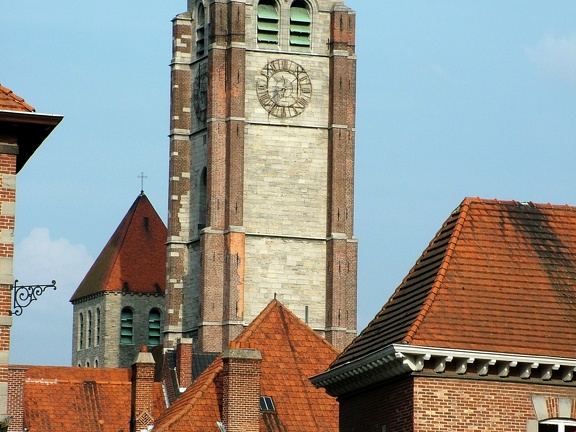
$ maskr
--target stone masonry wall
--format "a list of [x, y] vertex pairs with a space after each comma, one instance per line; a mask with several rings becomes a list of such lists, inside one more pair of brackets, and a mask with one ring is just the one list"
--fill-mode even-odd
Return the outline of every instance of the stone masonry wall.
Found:
[[[94, 367], [97, 363], [99, 367], [130, 367], [139, 351], [141, 346], [148, 346], [148, 321], [150, 312], [154, 307], [161, 311], [161, 326], [165, 316], [164, 295], [143, 295], [118, 293], [114, 292], [103, 294], [74, 305], [73, 344], [72, 366], [87, 366]], [[130, 307], [133, 311], [133, 343], [124, 345], [120, 343], [121, 310], [125, 307]], [[81, 312], [84, 317], [84, 348], [79, 350], [79, 316]], [[93, 319], [92, 326], [92, 345], [88, 346], [88, 311], [92, 312]], [[100, 339], [97, 344], [96, 316], [98, 307], [101, 311], [100, 334]]]

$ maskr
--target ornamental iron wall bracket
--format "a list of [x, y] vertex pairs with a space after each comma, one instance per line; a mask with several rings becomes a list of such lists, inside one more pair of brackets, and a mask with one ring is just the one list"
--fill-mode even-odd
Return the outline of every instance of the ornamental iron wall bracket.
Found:
[[9, 312], [10, 315], [21, 316], [24, 308], [28, 307], [33, 301], [38, 300], [38, 297], [43, 294], [46, 289], [49, 288], [57, 289], [55, 280], [52, 280], [51, 284], [42, 285], [38, 284], [34, 285], [17, 285], [18, 281], [16, 279], [11, 289], [14, 291], [13, 304], [14, 310]]

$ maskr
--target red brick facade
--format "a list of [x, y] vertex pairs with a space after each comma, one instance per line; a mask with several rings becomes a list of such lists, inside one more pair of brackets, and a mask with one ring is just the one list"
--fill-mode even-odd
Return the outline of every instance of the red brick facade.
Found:
[[151, 353], [147, 352], [146, 347], [143, 347], [135, 362], [132, 366], [132, 431], [137, 432], [145, 429], [154, 422], [154, 383], [155, 363]]
[[538, 421], [532, 397], [541, 397], [546, 401], [548, 418], [559, 418], [559, 400], [563, 398], [571, 399], [571, 416], [576, 419], [576, 387], [533, 384], [520, 382], [456, 379], [441, 377], [425, 377], [417, 376], [403, 378], [395, 382], [371, 389], [340, 399], [340, 432], [382, 432], [384, 425], [386, 432], [434, 432], [438, 431], [465, 432], [471, 431], [480, 432], [525, 432], [529, 421]]
[[260, 365], [262, 358], [260, 351], [244, 348], [230, 348], [223, 353], [223, 408], [222, 419], [228, 432], [259, 432], [261, 415], [259, 406], [261, 374]]

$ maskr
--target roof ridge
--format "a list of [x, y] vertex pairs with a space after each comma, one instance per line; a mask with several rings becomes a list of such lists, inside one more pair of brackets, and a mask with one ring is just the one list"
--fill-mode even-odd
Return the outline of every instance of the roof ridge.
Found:
[[434, 281], [425, 301], [422, 306], [420, 312], [409, 329], [403, 341], [405, 343], [410, 344], [414, 338], [417, 332], [434, 302], [440, 289], [461, 231], [465, 220], [468, 214], [469, 209], [472, 202], [477, 202], [480, 200], [473, 198], [465, 198], [458, 208], [459, 216], [455, 224], [446, 249], [445, 254]]

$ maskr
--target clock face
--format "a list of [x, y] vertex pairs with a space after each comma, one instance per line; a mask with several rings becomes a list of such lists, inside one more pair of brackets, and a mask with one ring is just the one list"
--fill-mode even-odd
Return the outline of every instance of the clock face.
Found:
[[269, 62], [262, 70], [257, 80], [257, 92], [260, 103], [267, 112], [276, 117], [283, 118], [295, 117], [303, 112], [309, 104], [312, 94], [312, 84], [309, 76], [302, 66], [292, 61], [284, 59], [278, 59]]
[[197, 119], [202, 122], [206, 122], [207, 104], [208, 76], [206, 63], [199, 66], [196, 77], [194, 83], [193, 92], [194, 108], [196, 115]]

